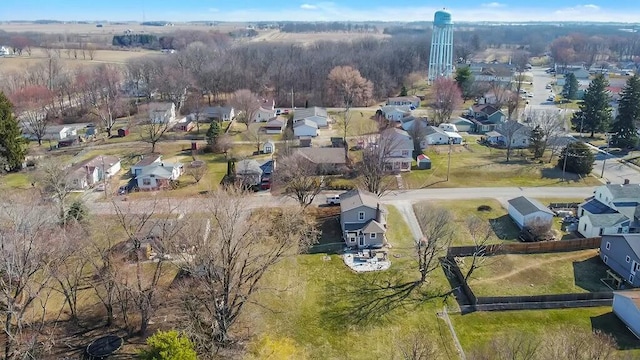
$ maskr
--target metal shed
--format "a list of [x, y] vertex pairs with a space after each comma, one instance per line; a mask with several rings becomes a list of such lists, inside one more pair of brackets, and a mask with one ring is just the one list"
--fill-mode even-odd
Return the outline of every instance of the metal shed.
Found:
[[431, 169], [431, 161], [429, 157], [423, 154], [419, 154], [416, 159], [417, 163], [418, 169]]

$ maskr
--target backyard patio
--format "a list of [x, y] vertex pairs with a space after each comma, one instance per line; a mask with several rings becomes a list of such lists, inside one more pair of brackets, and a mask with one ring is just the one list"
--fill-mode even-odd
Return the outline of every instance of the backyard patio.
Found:
[[354, 271], [359, 273], [364, 272], [381, 271], [389, 269], [391, 263], [388, 257], [388, 253], [384, 250], [375, 250], [371, 249], [357, 250], [350, 250], [346, 249], [342, 257], [346, 265]]

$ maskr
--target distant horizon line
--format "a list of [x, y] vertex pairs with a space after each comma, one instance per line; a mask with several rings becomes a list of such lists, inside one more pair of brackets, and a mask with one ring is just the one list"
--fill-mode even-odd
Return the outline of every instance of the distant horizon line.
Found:
[[[378, 20], [303, 20], [296, 21], [294, 20], [263, 20], [241, 21], [207, 20], [172, 21], [166, 20], [146, 20], [142, 21], [136, 20], [59, 20], [51, 19], [21, 20], [0, 20], [0, 24], [5, 23], [26, 23], [46, 25], [48, 23], [125, 23], [129, 24], [156, 23], [178, 24], [197, 23], [238, 23], [242, 24], [263, 23], [343, 23], [347, 22], [364, 23], [399, 23], [403, 24], [420, 23], [433, 23], [433, 21], [426, 21]], [[600, 21], [588, 20], [580, 21], [576, 20], [558, 21], [527, 20], [519, 21], [474, 21], [456, 20], [453, 24], [569, 24], [606, 24], [615, 25], [619, 24], [640, 26], [640, 22], [608, 21]]]

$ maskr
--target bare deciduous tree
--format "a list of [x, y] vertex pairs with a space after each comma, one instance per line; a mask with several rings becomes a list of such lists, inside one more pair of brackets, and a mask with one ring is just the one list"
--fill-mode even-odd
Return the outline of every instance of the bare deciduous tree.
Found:
[[162, 140], [165, 133], [170, 129], [170, 125], [168, 121], [155, 121], [151, 120], [148, 124], [141, 125], [140, 139], [144, 142], [151, 144], [151, 152], [155, 152], [156, 144]]
[[258, 99], [250, 90], [242, 89], [234, 92], [229, 100], [229, 105], [233, 107], [236, 111], [236, 121], [246, 125], [247, 130], [249, 129], [249, 125], [253, 120], [260, 107], [260, 103]]
[[394, 129], [385, 129], [375, 138], [369, 138], [375, 142], [368, 143], [363, 151], [362, 160], [355, 166], [361, 177], [362, 186], [368, 191], [380, 196], [390, 189], [393, 184], [389, 171], [392, 166], [390, 162], [392, 153], [398, 146], [400, 139]]
[[418, 267], [420, 274], [419, 284], [424, 283], [427, 279], [428, 275], [439, 268], [439, 257], [444, 254], [452, 241], [453, 233], [453, 217], [450, 211], [444, 208], [437, 207], [427, 204], [419, 204], [414, 207], [417, 219], [423, 234], [423, 238], [418, 240], [416, 246], [417, 253]]
[[434, 340], [428, 336], [428, 329], [418, 329], [399, 339], [398, 346], [401, 360], [431, 360], [437, 358], [437, 350], [434, 344]]
[[299, 153], [294, 153], [278, 159], [278, 167], [274, 177], [275, 182], [284, 189], [285, 194], [295, 199], [303, 208], [309, 206], [313, 201], [315, 197], [323, 188], [323, 180], [316, 172], [316, 167], [303, 156]]
[[58, 209], [58, 219], [61, 224], [65, 224], [67, 219], [67, 204], [69, 196], [73, 190], [72, 183], [70, 176], [69, 169], [66, 165], [56, 160], [52, 159], [42, 163], [35, 176], [35, 179], [44, 195], [54, 199]]
[[55, 217], [48, 216], [50, 209], [32, 205], [38, 202], [34, 200], [31, 204], [25, 204], [23, 198], [19, 200], [7, 197], [0, 202], [0, 218], [3, 224], [3, 229], [0, 233], [0, 309], [3, 313], [1, 322], [4, 339], [4, 359], [37, 358], [36, 352], [41, 344], [41, 326], [34, 326], [36, 322], [45, 320], [27, 316], [27, 311], [38, 302], [45, 307], [49, 296], [44, 293], [49, 280], [48, 269], [51, 258], [48, 240], [59, 235], [61, 230], [55, 224]]
[[21, 89], [11, 95], [11, 99], [19, 115], [18, 115], [25, 125], [24, 130], [35, 138], [40, 146], [49, 126], [51, 119], [50, 113], [54, 95], [50, 90], [43, 86], [29, 86]]
[[469, 232], [475, 248], [472, 256], [471, 257], [471, 264], [465, 264], [466, 272], [465, 277], [465, 281], [469, 281], [476, 270], [483, 266], [486, 260], [485, 254], [488, 243], [494, 238], [494, 233], [489, 222], [476, 216], [472, 216], [466, 220], [466, 225]]
[[258, 124], [254, 124], [254, 126], [249, 126], [248, 129], [248, 134], [249, 140], [253, 143], [256, 148], [256, 152], [259, 154], [261, 150], [261, 146], [263, 142], [264, 138], [264, 129], [260, 126]]
[[196, 183], [199, 183], [202, 178], [207, 174], [208, 168], [205, 162], [204, 164], [200, 164], [196, 165], [192, 164], [186, 169], [185, 173], [193, 178]]
[[213, 193], [210, 204], [216, 204], [210, 208], [211, 226], [203, 232], [189, 236], [191, 250], [185, 257], [184, 270], [188, 275], [180, 292], [183, 299], [183, 307], [186, 317], [183, 323], [186, 330], [202, 354], [213, 354], [218, 347], [230, 344], [233, 340], [233, 328], [248, 303], [256, 300], [252, 295], [258, 291], [262, 279], [266, 272], [288, 255], [304, 250], [316, 237], [313, 224], [298, 209], [290, 208], [274, 209], [252, 217], [248, 210], [247, 198], [235, 190], [219, 191]]
[[532, 128], [538, 127], [543, 136], [542, 141], [542, 147], [541, 152], [544, 153], [549, 145], [549, 142], [560, 135], [564, 130], [564, 121], [562, 117], [558, 112], [554, 111], [534, 110], [526, 114], [527, 118]]
[[453, 112], [461, 106], [463, 101], [460, 89], [454, 80], [443, 77], [438, 77], [433, 84], [433, 89], [430, 101], [430, 106], [432, 109], [434, 115], [433, 120], [436, 126], [444, 122], [448, 122]]
[[498, 126], [498, 130], [504, 138], [505, 145], [507, 150], [506, 155], [506, 161], [509, 162], [512, 150], [518, 135], [520, 135], [522, 139], [529, 139], [526, 133], [528, 130], [525, 126], [514, 120], [508, 120]]
[[102, 64], [95, 68], [92, 74], [93, 80], [88, 89], [89, 100], [92, 108], [92, 113], [99, 118], [109, 137], [112, 135], [112, 130], [115, 124], [118, 113], [124, 106], [120, 90], [121, 74], [118, 68], [114, 66]]

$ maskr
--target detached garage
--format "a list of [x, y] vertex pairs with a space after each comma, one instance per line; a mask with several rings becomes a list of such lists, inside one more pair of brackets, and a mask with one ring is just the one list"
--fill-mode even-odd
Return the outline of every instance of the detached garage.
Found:
[[542, 221], [550, 224], [554, 215], [554, 213], [549, 209], [536, 200], [527, 197], [521, 196], [508, 201], [508, 211], [509, 215], [518, 226], [521, 229], [536, 221]]
[[626, 291], [618, 291], [614, 292], [613, 305], [613, 312], [627, 327], [634, 335], [640, 339], [640, 291], [636, 290], [630, 290]]

